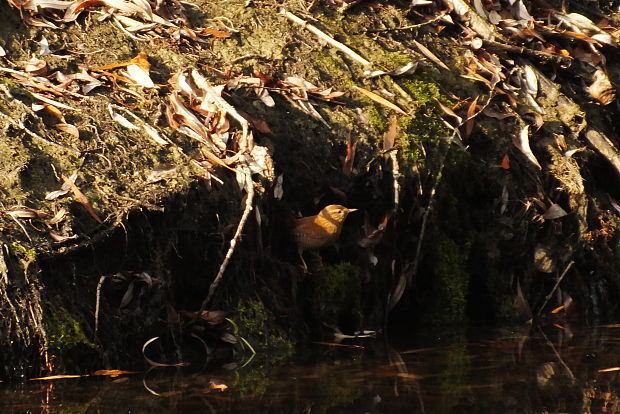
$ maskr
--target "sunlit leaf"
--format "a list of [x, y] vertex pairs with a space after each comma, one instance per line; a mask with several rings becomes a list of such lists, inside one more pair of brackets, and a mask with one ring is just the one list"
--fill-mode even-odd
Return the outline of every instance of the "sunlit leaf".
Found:
[[450, 69], [434, 54], [427, 48], [423, 45], [414, 39], [413, 38], [413, 43], [415, 46], [422, 54], [423, 55], [434, 63], [438, 66], [445, 70], [450, 71]]
[[92, 206], [85, 195], [79, 189], [74, 182], [64, 175], [62, 175], [62, 180], [69, 185], [76, 199], [88, 212], [99, 224], [104, 223], [95, 212]]
[[456, 119], [458, 123], [461, 123], [462, 122], [462, 118], [458, 115], [450, 108], [443, 104], [439, 101], [437, 101], [437, 103], [440, 108], [445, 113], [450, 116], [455, 118]]
[[25, 65], [25, 71], [30, 74], [37, 76], [45, 74], [47, 70], [47, 63], [43, 60], [34, 57]]
[[532, 151], [530, 147], [529, 140], [529, 125], [525, 125], [521, 130], [518, 136], [513, 136], [513, 143], [538, 169], [542, 169], [542, 168]]
[[620, 371], [620, 367], [609, 367], [611, 368], [601, 369], [597, 371], [603, 373], [607, 372], [611, 372]]
[[552, 314], [556, 314], [565, 309], [565, 306], [563, 305], [561, 305], [557, 307], [550, 312]]
[[108, 104], [107, 108], [110, 115], [113, 120], [125, 128], [135, 130], [140, 128], [131, 122], [126, 118], [125, 117], [114, 110], [111, 104]]
[[363, 88], [353, 85], [353, 88], [357, 90], [374, 101], [403, 115], [407, 115], [408, 114], [399, 107], [381, 96], [373, 92]]
[[55, 125], [53, 126], [57, 129], [64, 132], [71, 134], [73, 137], [78, 138], [80, 136], [78, 128], [75, 125], [67, 123], [62, 123], [62, 122]]
[[140, 66], [135, 64], [131, 64], [127, 66], [127, 76], [132, 80], [138, 85], [147, 88], [153, 88], [156, 86], [151, 79], [149, 74], [147, 70], [145, 70]]
[[44, 102], [54, 106], [78, 112], [81, 112], [81, 110], [62, 103], [60, 102], [39, 94], [34, 92], [30, 92], [33, 97]]
[[465, 126], [465, 137], [469, 137], [473, 131], [474, 124], [474, 120], [473, 118], [476, 113], [477, 108], [477, 104], [479, 96], [476, 96], [473, 101], [472, 101], [468, 107], [467, 114], [467, 120]]
[[230, 32], [209, 28], [198, 28], [200, 29], [195, 29], [202, 34], [209, 35], [217, 38], [221, 38], [223, 39], [232, 37]]
[[594, 81], [587, 89], [587, 90], [591, 97], [595, 99], [605, 106], [615, 101], [616, 95], [616, 91], [609, 78], [606, 72], [602, 69], [598, 69], [593, 76]]

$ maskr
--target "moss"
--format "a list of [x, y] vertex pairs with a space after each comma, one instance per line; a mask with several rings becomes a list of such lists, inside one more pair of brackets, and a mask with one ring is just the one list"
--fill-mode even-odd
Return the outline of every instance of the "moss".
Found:
[[387, 119], [383, 113], [378, 109], [376, 105], [367, 105], [367, 111], [368, 118], [371, 124], [376, 128], [379, 133], [384, 133], [388, 127], [388, 123]]
[[237, 305], [237, 311], [234, 319], [240, 330], [239, 334], [253, 346], [270, 347], [274, 347], [280, 349], [283, 355], [293, 351], [293, 344], [278, 330], [275, 319], [271, 311], [259, 300], [240, 300]]
[[468, 353], [466, 347], [466, 342], [464, 337], [460, 342], [448, 347], [445, 352], [445, 360], [446, 365], [444, 369], [441, 382], [439, 386], [442, 398], [442, 407], [445, 407], [445, 412], [450, 412], [462, 402], [462, 398], [469, 398], [463, 394], [465, 389], [464, 385], [468, 384], [468, 373], [471, 372], [471, 365]]
[[[319, 383], [319, 388], [318, 393], [321, 397], [318, 412], [324, 412], [341, 407], [349, 407], [358, 399], [362, 396], [365, 390], [361, 379], [352, 379], [346, 369], [344, 372], [334, 375], [325, 375]], [[335, 373], [335, 369], [332, 373], [331, 374]]]
[[361, 307], [361, 286], [357, 268], [349, 263], [340, 263], [338, 264], [325, 266], [318, 275], [319, 295], [319, 309], [321, 320], [326, 321], [340, 323], [344, 318], [358, 317]]
[[398, 83], [416, 102], [420, 106], [439, 101], [443, 103], [448, 103], [449, 101], [446, 97], [441, 94], [440, 88], [436, 81], [432, 72], [424, 72], [411, 78], [403, 78]]
[[262, 302], [253, 300], [249, 301], [239, 301], [237, 308], [237, 314], [235, 319], [243, 332], [241, 333], [253, 337], [265, 337], [266, 325], [270, 318], [270, 314]]
[[231, 384], [231, 389], [234, 390], [235, 395], [244, 398], [259, 398], [265, 395], [270, 387], [276, 379], [268, 373], [266, 366], [253, 363], [250, 369], [242, 370], [236, 378]]
[[469, 275], [466, 269], [466, 261], [467, 255], [463, 248], [458, 245], [452, 240], [442, 235], [434, 247], [434, 274], [435, 286], [433, 310], [430, 316], [433, 323], [440, 324], [445, 324], [456, 323], [464, 321], [466, 317], [467, 294], [469, 285]]
[[403, 118], [400, 123], [403, 133], [399, 135], [396, 141], [399, 148], [399, 154], [404, 161], [412, 163], [424, 163], [426, 158], [422, 151], [422, 145], [435, 144], [440, 138], [449, 135], [447, 130], [443, 123], [439, 117], [424, 118], [420, 117]]
[[36, 262], [37, 258], [37, 254], [33, 247], [28, 248], [19, 241], [15, 241], [11, 243], [11, 251], [15, 254], [19, 261], [25, 275], [29, 275], [28, 271], [31, 265]]
[[82, 329], [78, 320], [70, 314], [68, 310], [62, 307], [48, 304], [48, 311], [44, 320], [48, 340], [49, 348], [58, 350], [62, 353], [69, 351], [78, 346], [85, 346], [94, 349], [95, 345], [87, 338]]

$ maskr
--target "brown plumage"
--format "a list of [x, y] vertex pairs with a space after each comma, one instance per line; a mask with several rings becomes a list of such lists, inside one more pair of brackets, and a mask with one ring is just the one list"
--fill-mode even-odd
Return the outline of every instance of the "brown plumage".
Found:
[[318, 215], [296, 219], [292, 230], [292, 234], [298, 246], [299, 254], [304, 268], [307, 272], [307, 267], [302, 255], [304, 250], [317, 250], [331, 245], [336, 242], [340, 235], [344, 221], [349, 213], [358, 209], [349, 209], [340, 205], [328, 205], [320, 211]]

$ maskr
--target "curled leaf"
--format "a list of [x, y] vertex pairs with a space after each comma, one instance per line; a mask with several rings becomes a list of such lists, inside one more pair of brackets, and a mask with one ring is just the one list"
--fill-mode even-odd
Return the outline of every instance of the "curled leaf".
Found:
[[513, 136], [513, 143], [538, 169], [542, 169], [541, 165], [540, 165], [532, 151], [530, 147], [529, 140], [529, 125], [525, 125], [521, 130], [518, 136]]

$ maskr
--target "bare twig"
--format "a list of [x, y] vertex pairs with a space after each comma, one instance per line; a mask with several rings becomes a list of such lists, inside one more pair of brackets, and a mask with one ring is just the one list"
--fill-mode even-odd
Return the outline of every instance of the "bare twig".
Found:
[[541, 314], [547, 304], [559, 286], [563, 279], [567, 274], [574, 264], [574, 261], [571, 261], [566, 267], [565, 269], [557, 280], [554, 286], [548, 295], [546, 296], [545, 301], [537, 313], [537, 317], [540, 317]]
[[557, 358], [560, 365], [564, 368], [571, 379], [574, 382], [576, 379], [572, 371], [565, 362], [561, 356], [557, 351], [554, 345], [553, 344], [547, 337], [541, 328], [539, 328], [540, 333], [541, 333], [545, 340], [548, 346], [550, 347]]
[[250, 169], [246, 161], [245, 161], [237, 167], [241, 168], [245, 181], [245, 188], [247, 192], [244, 210], [234, 235], [230, 242], [230, 246], [215, 278], [209, 288], [209, 292], [196, 315], [200, 315], [212, 299], [215, 292], [220, 283], [224, 273], [231, 259], [246, 223], [253, 208], [254, 190]]
[[424, 26], [430, 24], [434, 23], [443, 19], [448, 13], [442, 13], [437, 16], [433, 18], [422, 23], [404, 26], [394, 27], [390, 28], [376, 29], [370, 29], [365, 32], [367, 33], [378, 33], [398, 31], [413, 30]]
[[70, 152], [76, 154], [81, 155], [81, 152], [70, 147], [65, 146], [49, 140], [37, 134], [29, 129], [24, 125], [22, 121], [17, 122], [12, 118], [4, 113], [0, 112], [0, 116], [1, 116], [9, 123], [16, 128], [23, 130], [26, 134], [36, 139], [45, 143]]
[[338, 9], [340, 13], [344, 13], [350, 9], [354, 7], [363, 1], [365, 0], [354, 0], [352, 1], [346, 4], [346, 2]]
[[108, 276], [101, 276], [97, 285], [96, 294], [96, 299], [95, 316], [94, 314], [95, 319], [94, 334], [95, 340], [97, 337], [98, 331], [99, 317], [100, 301], [101, 289], [103, 284], [107, 277]]
[[293, 22], [307, 29], [324, 41], [343, 52], [357, 62], [365, 66], [371, 65], [371, 62], [367, 60], [355, 52], [345, 45], [337, 41], [319, 29], [294, 14], [289, 12], [284, 9], [281, 9], [280, 13]]
[[563, 65], [570, 65], [573, 61], [572, 57], [535, 50], [520, 46], [510, 45], [491, 40], [484, 40], [484, 45], [489, 51], [494, 52], [512, 53], [521, 56], [526, 56], [534, 58], [540, 62], [545, 63], [552, 62]]
[[489, 89], [489, 96], [486, 102], [482, 105], [478, 111], [459, 123], [459, 125], [453, 128], [453, 133], [448, 139], [448, 144], [444, 153], [441, 158], [439, 170], [437, 174], [429, 195], [429, 201], [426, 209], [423, 215], [421, 227], [417, 245], [416, 252], [413, 264], [413, 275], [417, 274], [417, 269], [419, 265], [421, 253], [421, 249], [423, 241], [428, 218], [432, 209], [433, 204], [437, 188], [438, 188], [449, 150], [456, 137], [460, 135], [458, 131], [465, 123], [481, 114], [488, 106], [495, 95], [494, 91], [496, 86], [500, 79], [496, 74]]

